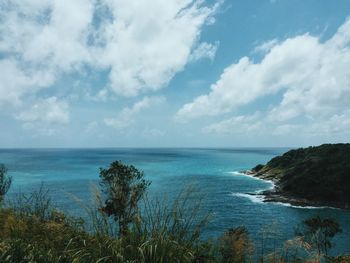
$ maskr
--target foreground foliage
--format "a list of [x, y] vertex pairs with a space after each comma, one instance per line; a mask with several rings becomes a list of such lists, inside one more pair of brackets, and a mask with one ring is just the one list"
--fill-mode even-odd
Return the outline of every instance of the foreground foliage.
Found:
[[2, 202], [5, 195], [8, 191], [11, 185], [12, 181], [12, 177], [7, 176], [7, 168], [2, 164], [0, 164], [0, 203]]
[[316, 249], [318, 258], [320, 258], [322, 254], [328, 255], [329, 249], [331, 249], [333, 245], [331, 241], [334, 236], [342, 231], [338, 222], [332, 219], [327, 219], [329, 218], [323, 219], [317, 215], [316, 217], [307, 219], [303, 221], [298, 231], [297, 230], [297, 235], [304, 238], [311, 245]]
[[136, 222], [139, 214], [138, 205], [146, 190], [150, 183], [150, 182], [144, 179], [144, 174], [133, 166], [131, 165], [125, 165], [119, 161], [115, 161], [106, 169], [100, 169], [101, 184], [106, 195], [106, 199], [104, 204], [100, 209], [109, 216], [112, 216], [115, 222], [119, 223], [119, 236], [126, 236], [128, 232], [128, 225], [132, 223]]
[[[204, 241], [201, 237], [202, 231], [210, 220], [210, 215], [203, 214], [201, 209], [203, 200], [196, 190], [192, 188], [182, 192], [175, 198], [169, 201], [163, 197], [150, 199], [143, 195], [143, 199], [134, 197], [137, 193], [131, 194], [135, 189], [140, 189], [137, 185], [141, 182], [143, 192], [148, 184], [135, 167], [127, 166], [119, 162], [111, 165], [110, 169], [117, 169], [117, 173], [111, 174], [108, 169], [100, 171], [108, 173], [111, 177], [103, 176], [103, 180], [108, 179], [108, 184], [104, 184], [104, 192], [96, 191], [96, 203], [86, 208], [90, 217], [90, 224], [86, 224], [82, 219], [71, 217], [56, 209], [50, 201], [49, 194], [43, 187], [29, 195], [19, 195], [0, 209], [0, 262], [19, 262], [56, 263], [77, 262], [85, 263], [92, 262], [104, 262], [129, 263], [133, 262], [148, 263], [185, 262], [201, 263], [278, 262], [320, 262], [324, 260], [331, 262], [349, 262], [347, 256], [341, 256], [332, 259], [326, 255], [331, 246], [331, 240], [340, 230], [339, 226], [334, 220], [317, 218], [304, 221], [303, 232], [299, 231], [295, 239], [287, 241], [279, 246], [275, 246], [276, 238], [275, 230], [268, 229], [263, 231], [262, 235], [264, 246], [255, 248], [249, 237], [247, 229], [243, 226], [230, 229], [217, 239]], [[128, 208], [132, 210], [127, 216], [126, 224], [121, 225], [119, 220], [125, 215], [107, 212], [100, 208], [110, 203], [111, 197], [125, 195], [129, 201], [124, 204], [123, 209]], [[321, 234], [327, 233], [326, 239], [316, 239], [322, 243], [314, 243], [316, 234]], [[265, 248], [268, 239], [275, 238], [273, 249]], [[120, 190], [121, 181], [129, 191], [115, 195]], [[124, 172], [123, 178], [117, 178], [120, 171]], [[118, 190], [111, 195], [108, 191]], [[120, 235], [120, 227], [125, 228]], [[123, 180], [130, 177], [134, 180]], [[138, 201], [132, 203], [133, 198]]]

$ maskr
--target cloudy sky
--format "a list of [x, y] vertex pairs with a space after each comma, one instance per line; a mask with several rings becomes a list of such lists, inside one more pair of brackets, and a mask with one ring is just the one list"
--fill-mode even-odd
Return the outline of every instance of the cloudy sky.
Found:
[[0, 0], [0, 147], [209, 147], [302, 146], [333, 142], [350, 142], [350, 0], [224, 0], [220, 1], [180, 0]]

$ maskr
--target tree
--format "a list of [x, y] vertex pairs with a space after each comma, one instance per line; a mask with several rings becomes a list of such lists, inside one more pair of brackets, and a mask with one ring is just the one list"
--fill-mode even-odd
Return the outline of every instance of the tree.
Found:
[[106, 195], [104, 206], [100, 209], [109, 216], [113, 217], [114, 221], [119, 223], [119, 236], [125, 236], [127, 233], [129, 224], [135, 221], [139, 214], [138, 203], [143, 196], [150, 183], [150, 182], [144, 179], [144, 173], [131, 165], [125, 165], [120, 161], [116, 161], [112, 163], [108, 169], [100, 168], [101, 187], [103, 187], [103, 191]]
[[12, 178], [11, 176], [7, 176], [7, 169], [4, 164], [0, 164], [0, 204], [3, 200], [5, 195], [8, 191], [10, 187], [12, 182]]
[[303, 237], [313, 248], [317, 250], [318, 259], [320, 259], [323, 252], [327, 257], [328, 253], [328, 250], [333, 247], [332, 240], [334, 236], [342, 231], [339, 224], [336, 220], [329, 218], [322, 219], [319, 215], [305, 220], [302, 223], [299, 230], [297, 231], [297, 235]]

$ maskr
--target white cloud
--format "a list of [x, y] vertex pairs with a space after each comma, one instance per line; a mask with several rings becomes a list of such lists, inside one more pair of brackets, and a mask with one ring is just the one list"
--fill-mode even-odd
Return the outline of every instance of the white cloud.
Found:
[[233, 117], [207, 126], [203, 128], [203, 132], [207, 133], [228, 134], [248, 134], [246, 133], [255, 134], [261, 131], [262, 127], [263, 127], [260, 119], [262, 115], [258, 112], [250, 116], [246, 116], [242, 115]]
[[347, 110], [340, 114], [335, 114], [328, 119], [324, 119], [323, 121], [319, 122], [314, 122], [308, 127], [307, 128], [306, 133], [310, 134], [312, 136], [331, 136], [337, 134], [343, 134], [350, 135], [350, 110]]
[[348, 136], [350, 135], [350, 110], [346, 110], [340, 114], [335, 114], [328, 118], [322, 118], [315, 121], [311, 119], [296, 123], [291, 123], [277, 122], [271, 119], [269, 115], [265, 115], [261, 113], [257, 112], [251, 115], [244, 115], [232, 117], [209, 125], [203, 128], [203, 133], [217, 134], [221, 135], [225, 134], [232, 135], [242, 135], [255, 136], [259, 135], [276, 136], [288, 138], [300, 136], [303, 138], [331, 138], [335, 135], [339, 136], [343, 135]]
[[68, 71], [89, 60], [89, 52], [86, 44], [88, 31], [93, 15], [93, 4], [92, 0], [86, 0], [64, 1], [57, 0], [51, 1], [23, 1], [15, 0], [13, 1], [8, 1], [7, 8], [1, 8], [2, 23], [0, 30], [2, 36], [0, 44], [0, 51], [6, 54], [11, 54], [18, 58], [18, 60], [34, 68], [43, 67], [57, 70]]
[[217, 50], [219, 46], [219, 42], [218, 41], [213, 44], [212, 44], [205, 42], [201, 43], [192, 53], [190, 56], [190, 61], [194, 61], [192, 62], [205, 58], [209, 58], [207, 59], [213, 60], [215, 56]]
[[146, 109], [164, 102], [166, 98], [159, 96], [155, 97], [145, 97], [141, 100], [137, 102], [131, 107], [125, 107], [116, 117], [112, 118], [108, 118], [104, 119], [104, 123], [108, 126], [112, 127], [116, 129], [124, 129], [128, 127], [134, 123], [134, 118], [142, 111]]
[[40, 101], [34, 104], [31, 108], [24, 111], [18, 115], [18, 119], [27, 122], [43, 122], [51, 124], [63, 124], [68, 123], [69, 119], [68, 105], [67, 102], [62, 101], [58, 101], [56, 97], [51, 97]]
[[21, 69], [16, 61], [11, 59], [4, 59], [0, 61], [0, 107], [2, 103], [19, 104], [20, 102], [20, 97], [25, 94], [32, 93], [43, 87], [46, 87], [50, 85], [54, 82], [54, 78], [51, 72], [47, 71], [39, 71], [34, 72], [26, 71]]
[[93, 14], [93, 9], [92, 1], [88, 0], [64, 1], [57, 0], [53, 1], [39, 0], [30, 1], [14, 0], [8, 1], [4, 0], [0, 8], [0, 54], [4, 58], [0, 60], [1, 73], [0, 76], [1, 81], [0, 88], [0, 101], [19, 103], [24, 96], [28, 94], [35, 94], [40, 89], [51, 86], [63, 72], [71, 72], [78, 69], [81, 65], [90, 61], [90, 57], [88, 49], [86, 45], [88, 27]]
[[284, 122], [302, 116], [307, 118], [314, 122], [322, 120], [340, 114], [347, 109], [350, 101], [350, 51], [349, 47], [350, 37], [350, 20], [347, 20], [338, 30], [332, 38], [322, 44], [318, 38], [307, 34], [290, 38], [278, 43], [273, 43], [267, 53], [261, 61], [256, 63], [245, 57], [226, 68], [216, 83], [212, 85], [209, 93], [195, 98], [192, 102], [185, 105], [177, 112], [176, 118], [181, 121], [187, 121], [194, 118], [218, 115], [231, 112], [242, 106], [253, 102], [258, 98], [282, 92], [283, 96], [282, 101], [267, 113], [267, 119], [272, 122]]
[[265, 53], [269, 51], [275, 46], [278, 44], [278, 40], [277, 39], [273, 39], [268, 41], [262, 43], [262, 44], [259, 45], [254, 48], [254, 52], [259, 53]]
[[191, 51], [195, 46], [199, 44], [198, 40], [202, 27], [214, 13], [218, 5], [211, 8], [202, 5], [202, 1], [185, 0], [171, 1], [156, 0], [152, 1], [144, 0], [126, 1], [105, 1], [106, 6], [111, 10], [112, 16], [117, 18], [112, 21], [105, 21], [103, 30], [99, 30], [100, 38], [104, 40], [104, 45], [98, 54], [99, 58], [98, 62], [103, 66], [111, 68], [110, 75], [110, 88], [118, 94], [129, 96], [136, 95], [143, 91], [160, 89], [170, 81], [177, 72], [181, 71], [190, 59]]
[[51, 97], [46, 99], [40, 100], [33, 104], [30, 108], [23, 111], [15, 117], [19, 120], [23, 122], [23, 127], [26, 129], [34, 130], [42, 135], [46, 135], [50, 136], [55, 134], [56, 130], [61, 128], [61, 126], [68, 123], [70, 118], [69, 110], [69, 106], [67, 102], [63, 101], [59, 101], [56, 97]]
[[[201, 30], [211, 19], [217, 8], [218, 3], [211, 7], [205, 6], [201, 0], [171, 0], [167, 1], [155, 0], [77, 0], [73, 1], [55, 0], [3, 0], [0, 7], [0, 56], [0, 67], [7, 63], [12, 63], [7, 71], [7, 77], [1, 72], [1, 78], [0, 95], [9, 94], [0, 98], [4, 101], [18, 101], [27, 94], [34, 94], [41, 88], [50, 86], [65, 73], [73, 73], [82, 71], [86, 65], [93, 69], [105, 70], [109, 72], [109, 88], [117, 94], [131, 96], [148, 91], [153, 91], [164, 87], [190, 60], [192, 51], [197, 50], [196, 57], [205, 56], [212, 58], [215, 53], [215, 46], [207, 43], [203, 44], [199, 41]], [[38, 74], [50, 80], [40, 83]], [[16, 80], [11, 83], [7, 78]], [[99, 95], [104, 96], [104, 91]], [[202, 50], [200, 55], [198, 50]]]

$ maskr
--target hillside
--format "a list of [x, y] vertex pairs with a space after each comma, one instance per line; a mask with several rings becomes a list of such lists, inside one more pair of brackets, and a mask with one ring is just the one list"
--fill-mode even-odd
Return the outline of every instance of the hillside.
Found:
[[350, 204], [350, 144], [325, 144], [320, 146], [296, 149], [288, 151], [281, 156], [276, 157], [272, 159], [265, 165], [258, 165], [251, 170], [256, 176], [261, 178], [275, 181], [277, 187], [273, 190], [264, 192], [268, 201], [286, 201], [287, 198], [293, 203], [321, 205], [331, 205], [331, 206], [348, 208]]

